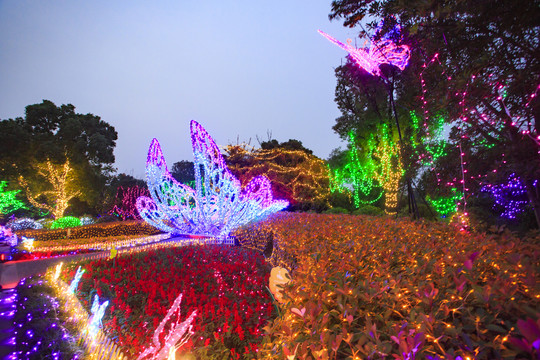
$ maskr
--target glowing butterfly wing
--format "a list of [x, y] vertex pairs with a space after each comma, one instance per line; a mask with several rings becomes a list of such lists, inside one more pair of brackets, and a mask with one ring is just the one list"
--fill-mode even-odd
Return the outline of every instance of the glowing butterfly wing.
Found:
[[378, 65], [385, 63], [398, 67], [400, 70], [404, 70], [407, 65], [410, 58], [410, 51], [408, 45], [402, 45], [398, 46], [392, 41], [388, 39], [383, 39], [385, 40], [374, 42], [372, 45], [369, 52], [370, 56]]
[[270, 180], [265, 176], [259, 176], [252, 179], [244, 188], [242, 192], [243, 198], [251, 203], [258, 209], [256, 218], [263, 218], [272, 213], [276, 212], [285, 208], [289, 205], [288, 201], [282, 200], [274, 200], [272, 194]]
[[318, 29], [319, 33], [335, 44], [347, 51], [354, 62], [369, 73], [373, 75], [380, 76], [380, 65], [384, 63], [393, 65], [403, 70], [407, 66], [410, 56], [409, 46], [403, 45], [397, 46], [391, 39], [383, 39], [372, 43], [371, 47], [367, 50], [360, 48], [355, 48], [349, 45], [344, 44]]
[[189, 187], [176, 181], [169, 172], [159, 143], [157, 139], [153, 139], [150, 146], [148, 154], [146, 168], [147, 183], [152, 198], [144, 197], [138, 197], [136, 204], [137, 208], [142, 218], [152, 225], [162, 230], [173, 233], [190, 232], [193, 224], [190, 220], [190, 214], [191, 208], [196, 206], [195, 192]]
[[344, 44], [327, 34], [320, 30], [317, 31], [330, 41], [343, 49], [348, 52], [351, 58], [357, 65], [365, 70], [370, 74], [380, 76], [379, 63], [373, 59], [371, 54], [363, 49], [359, 48], [358, 49], [347, 44]]
[[200, 124], [192, 120], [190, 126], [195, 168], [195, 175], [196, 195], [199, 205], [198, 223], [201, 225], [200, 232], [218, 233], [223, 234], [225, 225], [232, 219], [236, 217], [236, 211], [240, 205], [240, 191], [241, 187], [239, 181], [230, 172], [220, 152], [218, 147], [212, 138]]

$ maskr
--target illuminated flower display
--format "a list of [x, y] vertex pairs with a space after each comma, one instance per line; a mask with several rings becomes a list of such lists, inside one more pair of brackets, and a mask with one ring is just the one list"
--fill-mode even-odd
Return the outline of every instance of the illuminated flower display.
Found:
[[156, 138], [152, 140], [147, 158], [146, 171], [148, 187], [152, 198], [146, 197], [139, 197], [136, 204], [140, 215], [148, 223], [166, 232], [177, 234], [187, 233], [225, 237], [231, 230], [255, 220], [259, 220], [286, 207], [289, 202], [281, 200], [273, 200], [269, 180], [263, 176], [253, 178], [243, 189], [238, 179], [234, 177], [227, 167], [223, 158], [215, 142], [201, 125], [192, 119], [191, 124], [191, 134], [194, 157], [195, 181], [195, 190], [176, 181], [169, 172], [159, 143]]

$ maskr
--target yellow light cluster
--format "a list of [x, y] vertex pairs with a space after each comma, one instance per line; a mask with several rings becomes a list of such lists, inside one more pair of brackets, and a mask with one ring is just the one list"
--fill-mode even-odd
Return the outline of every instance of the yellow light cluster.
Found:
[[74, 228], [49, 230], [27, 230], [17, 231], [18, 236], [24, 236], [33, 238], [37, 241], [49, 241], [70, 238], [74, 239], [87, 238], [94, 238], [114, 236], [145, 235], [153, 235], [161, 233], [161, 231], [141, 220], [135, 220], [131, 221], [127, 221], [88, 225]]
[[[22, 176], [19, 179], [20, 184], [26, 189], [26, 194], [29, 201], [32, 205], [38, 208], [44, 209], [52, 213], [55, 219], [63, 217], [65, 211], [69, 205], [69, 201], [73, 198], [80, 195], [80, 191], [75, 190], [75, 179], [72, 173], [73, 169], [70, 165], [69, 159], [62, 165], [55, 165], [49, 160], [42, 164], [37, 164], [37, 173], [45, 179], [48, 183], [52, 185], [52, 190], [47, 190], [36, 194], [32, 194], [27, 182]], [[44, 196], [52, 203], [42, 203], [37, 200], [40, 196]]]
[[228, 154], [228, 163], [230, 170], [242, 180], [247, 180], [260, 175], [266, 175], [274, 186], [289, 189], [293, 200], [300, 202], [319, 202], [327, 204], [330, 194], [328, 169], [324, 161], [303, 151], [278, 148], [268, 150], [262, 149], [250, 149], [246, 146], [236, 145], [228, 145], [225, 150]]
[[116, 241], [112, 239], [105, 241], [99, 241], [83, 244], [64, 245], [48, 246], [40, 246], [35, 248], [34, 251], [71, 251], [83, 249], [104, 250], [110, 250], [113, 248], [123, 248], [144, 245], [164, 240], [170, 238], [171, 234], [162, 234], [158, 235], [130, 238]]

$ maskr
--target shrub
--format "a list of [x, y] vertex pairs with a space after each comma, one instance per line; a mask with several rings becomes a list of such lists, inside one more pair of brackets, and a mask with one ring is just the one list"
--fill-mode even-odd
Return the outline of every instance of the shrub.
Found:
[[78, 218], [70, 216], [66, 216], [61, 218], [54, 221], [51, 226], [50, 229], [58, 229], [71, 228], [76, 227], [81, 225], [81, 221]]
[[375, 206], [371, 205], [364, 205], [353, 212], [354, 215], [363, 215], [380, 216], [384, 215], [384, 211], [381, 209]]
[[324, 212], [324, 213], [329, 214], [349, 214], [349, 212], [347, 209], [339, 207], [334, 207], [329, 209], [325, 211]]
[[24, 236], [33, 238], [38, 241], [48, 241], [68, 238], [68, 230], [69, 232], [69, 238], [77, 239], [78, 238], [91, 238], [106, 237], [128, 235], [155, 235], [161, 233], [161, 231], [143, 221], [125, 221], [121, 222], [117, 221], [113, 223], [106, 223], [96, 224], [67, 229], [43, 230], [29, 230], [17, 231], [18, 236]]
[[534, 242], [521, 240], [506, 232], [500, 235], [472, 234], [457, 231], [445, 223], [378, 217], [282, 213], [252, 227], [253, 232], [264, 229], [273, 233], [274, 243], [279, 242], [282, 252], [298, 259], [292, 282], [283, 292], [288, 301], [282, 307], [282, 316], [273, 321], [268, 328], [268, 334], [259, 353], [261, 358], [284, 358], [296, 352], [296, 358], [379, 358], [416, 358], [443, 359], [472, 357], [482, 359], [537, 357], [532, 343], [538, 340], [532, 334], [540, 332], [539, 269], [540, 247]]

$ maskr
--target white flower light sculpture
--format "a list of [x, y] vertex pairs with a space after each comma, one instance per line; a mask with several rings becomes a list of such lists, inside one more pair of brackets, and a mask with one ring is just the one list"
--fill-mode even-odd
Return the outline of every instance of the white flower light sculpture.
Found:
[[106, 301], [100, 305], [99, 300], [99, 296], [96, 294], [94, 298], [91, 310], [92, 315], [88, 323], [88, 331], [90, 335], [94, 338], [96, 337], [98, 331], [102, 324], [102, 319], [104, 315], [105, 310], [110, 302]]
[[[172, 357], [171, 355], [174, 354], [175, 350], [185, 344], [192, 333], [192, 322], [196, 315], [196, 311], [193, 311], [184, 322], [179, 322], [180, 314], [180, 305], [182, 297], [181, 293], [176, 299], [166, 315], [155, 331], [152, 340], [153, 344], [144, 350], [139, 356], [137, 360], [147, 359], [158, 360], [167, 358], [167, 356]], [[168, 333], [164, 338], [164, 342], [162, 345], [159, 338], [164, 329], [166, 324], [172, 316], [178, 309], [178, 317], [176, 322], [172, 324]]]
[[192, 119], [191, 124], [191, 134], [194, 157], [195, 190], [176, 181], [170, 174], [167, 168], [163, 154], [157, 139], [152, 140], [149, 150], [146, 167], [147, 182], [152, 198], [138, 197], [136, 204], [139, 213], [146, 222], [164, 231], [174, 234], [192, 234], [207, 235], [223, 238], [232, 230], [240, 226], [263, 218], [286, 207], [289, 202], [282, 200], [273, 200], [270, 182], [266, 177], [260, 176], [253, 179], [242, 189], [240, 183], [229, 170], [215, 142], [201, 125]]

